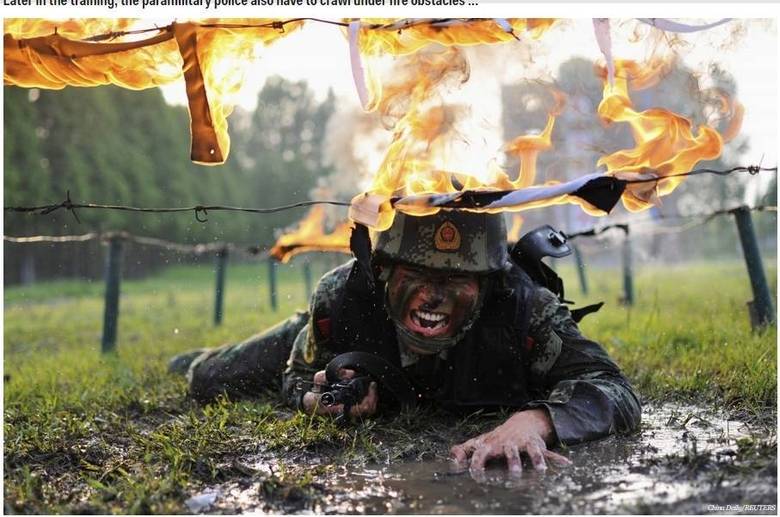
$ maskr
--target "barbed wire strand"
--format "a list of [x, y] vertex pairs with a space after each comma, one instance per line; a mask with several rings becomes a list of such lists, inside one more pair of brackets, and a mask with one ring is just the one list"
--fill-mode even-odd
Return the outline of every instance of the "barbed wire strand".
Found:
[[[331, 200], [315, 200], [305, 201], [274, 207], [264, 208], [239, 207], [220, 205], [198, 205], [186, 207], [162, 207], [154, 208], [88, 203], [74, 203], [71, 199], [69, 189], [66, 193], [66, 199], [59, 203], [36, 206], [16, 206], [4, 207], [5, 211], [24, 213], [37, 212], [41, 215], [46, 215], [58, 210], [63, 209], [70, 211], [80, 223], [76, 209], [97, 209], [127, 211], [147, 213], [159, 213], [194, 212], [195, 219], [199, 222], [207, 222], [208, 211], [232, 211], [263, 214], [274, 213], [291, 209], [316, 205], [325, 205], [349, 207], [350, 202]], [[618, 180], [625, 183], [637, 183], [658, 182], [668, 178], [691, 176], [706, 174], [727, 175], [736, 172], [749, 172], [752, 176], [762, 171], [777, 172], [777, 167], [770, 167], [752, 166], [739, 166], [724, 170], [720, 170], [704, 168], [667, 176], [632, 180]]]
[[[668, 216], [660, 216], [630, 223], [611, 224], [603, 227], [597, 227], [567, 235], [570, 240], [579, 237], [596, 237], [612, 229], [620, 229], [634, 237], [641, 237], [657, 235], [671, 235], [681, 233], [706, 224], [718, 216], [732, 214], [741, 209], [747, 209], [752, 212], [778, 212], [778, 207], [774, 205], [759, 205], [751, 207], [742, 205], [737, 207], [717, 210], [712, 212], [695, 214]], [[642, 231], [629, 230], [629, 228], [669, 219], [693, 219], [689, 222], [681, 225], [671, 227], [667, 226], [657, 227]], [[612, 247], [601, 245], [600, 250]]]
[[342, 206], [346, 207], [351, 206], [349, 202], [329, 200], [319, 200], [305, 201], [268, 208], [262, 208], [240, 207], [220, 205], [198, 205], [186, 207], [155, 207], [157, 208], [87, 203], [75, 203], [71, 200], [70, 191], [67, 191], [65, 200], [59, 203], [36, 206], [18, 206], [4, 207], [5, 211], [24, 213], [37, 212], [41, 215], [47, 215], [60, 209], [64, 209], [72, 213], [78, 222], [80, 222], [76, 209], [95, 209], [127, 211], [146, 213], [159, 213], [194, 212], [195, 217], [198, 222], [208, 222], [207, 216], [209, 211], [232, 211], [265, 214], [278, 212], [296, 208], [320, 205]]
[[220, 242], [204, 243], [189, 245], [157, 238], [136, 235], [123, 231], [118, 232], [92, 232], [82, 235], [48, 236], [42, 235], [25, 237], [3, 236], [5, 241], [18, 244], [43, 243], [60, 243], [83, 242], [98, 240], [105, 242], [115, 238], [141, 245], [155, 247], [186, 254], [202, 255], [209, 253], [236, 253], [243, 256], [256, 257], [260, 255], [261, 246], [240, 246], [233, 243]]
[[[724, 176], [737, 172], [747, 172], [753, 176], [763, 171], [770, 172], [778, 172], [777, 166], [773, 167], [763, 167], [759, 165], [751, 165], [749, 166], [737, 166], [725, 170], [721, 170], [706, 168], [695, 169], [687, 172], [673, 174], [650, 178], [632, 179], [621, 179], [622, 182], [629, 184], [636, 184], [662, 181], [666, 179], [672, 178], [701, 175], [702, 174], [712, 174]], [[609, 175], [619, 174], [621, 172], [614, 172]]]
[[[255, 258], [261, 255], [261, 246], [240, 246], [233, 243], [218, 242], [187, 245], [157, 238], [136, 235], [123, 231], [118, 232], [92, 232], [80, 235], [50, 236], [42, 235], [22, 237], [3, 236], [5, 241], [18, 244], [86, 242], [92, 240], [106, 241], [116, 238], [142, 245], [151, 246], [187, 254], [202, 255], [208, 253], [236, 253], [246, 257]], [[672, 228], [655, 228], [658, 231], [631, 233], [635, 236], [678, 233], [705, 224], [717, 216], [731, 214], [740, 209], [746, 208], [751, 211], [768, 211], [777, 212], [778, 207], [773, 205], [760, 205], [752, 207], [741, 206], [728, 209], [723, 209], [704, 214], [697, 214], [674, 216], [674, 218], [694, 218], [695, 220], [685, 225]], [[638, 224], [618, 223], [594, 228], [566, 235], [569, 240], [581, 237], [597, 237], [606, 232], [613, 229], [620, 229], [628, 234], [631, 226]], [[653, 222], [653, 220], [645, 220], [638, 223]]]

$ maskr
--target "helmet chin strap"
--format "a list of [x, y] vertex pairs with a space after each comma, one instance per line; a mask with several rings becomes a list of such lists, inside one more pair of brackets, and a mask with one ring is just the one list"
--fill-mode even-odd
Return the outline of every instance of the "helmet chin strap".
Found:
[[384, 296], [386, 311], [394, 323], [399, 341], [408, 349], [410, 346], [431, 354], [436, 354], [453, 347], [461, 340], [474, 324], [479, 317], [483, 302], [490, 283], [488, 278], [482, 277], [479, 281], [480, 286], [477, 302], [471, 316], [453, 336], [445, 337], [427, 338], [411, 331], [403, 325], [402, 321], [403, 315], [397, 314], [392, 310], [388, 297], [388, 290], [385, 283], [385, 296]]

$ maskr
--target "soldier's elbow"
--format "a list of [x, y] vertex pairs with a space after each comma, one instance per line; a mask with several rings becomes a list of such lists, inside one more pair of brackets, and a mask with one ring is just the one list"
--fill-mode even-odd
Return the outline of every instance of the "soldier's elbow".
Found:
[[626, 400], [624, 406], [624, 427], [624, 432], [628, 433], [633, 432], [638, 430], [641, 424], [642, 414], [641, 404], [639, 399], [633, 391], [629, 390], [626, 396]]
[[187, 374], [189, 396], [198, 402], [204, 404], [212, 401], [217, 398], [220, 394], [224, 393], [224, 389], [212, 379], [207, 370], [203, 368], [198, 368], [199, 365], [193, 364]]

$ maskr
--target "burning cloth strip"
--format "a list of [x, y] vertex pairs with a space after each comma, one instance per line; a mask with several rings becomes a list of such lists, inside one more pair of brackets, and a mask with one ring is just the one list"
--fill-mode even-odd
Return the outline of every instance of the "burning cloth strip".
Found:
[[594, 18], [593, 22], [596, 39], [600, 49], [605, 59], [608, 73], [608, 81], [609, 85], [614, 85], [615, 68], [612, 53], [612, 44], [610, 30], [610, 23], [609, 19], [603, 18]]
[[280, 236], [274, 246], [269, 252], [270, 256], [283, 263], [287, 263], [294, 256], [303, 253], [314, 251], [327, 252], [350, 253], [350, 236], [352, 232], [352, 224], [348, 221], [343, 221], [336, 225], [330, 233], [325, 232], [326, 212], [322, 205], [313, 206], [305, 218], [301, 221], [296, 228]]
[[268, 45], [302, 26], [303, 21], [291, 21], [284, 25], [284, 32], [268, 25], [274, 20], [257, 19], [254, 26], [242, 26], [240, 19], [232, 26], [218, 27], [219, 20], [204, 20], [204, 24], [193, 22], [169, 25], [158, 29], [159, 33], [146, 39], [101, 43], [83, 40], [94, 31], [107, 31], [119, 40], [130, 35], [132, 31], [124, 32], [136, 21], [125, 19], [89, 19], [64, 21], [9, 19], [4, 22], [4, 84], [33, 88], [61, 89], [67, 86], [88, 87], [111, 84], [137, 90], [168, 84], [184, 76], [191, 118], [192, 148], [191, 157], [194, 162], [212, 165], [222, 163], [227, 159], [229, 148], [227, 117], [233, 111], [234, 97], [243, 80], [243, 73], [253, 61], [253, 52], [257, 42]]
[[384, 196], [367, 194], [354, 199], [349, 212], [349, 218], [358, 223], [373, 227], [380, 225], [380, 213], [392, 209], [412, 214], [422, 215], [441, 209], [461, 209], [492, 212], [505, 211], [520, 211], [555, 204], [573, 203], [581, 206], [587, 211], [595, 215], [604, 215], [610, 212], [620, 200], [629, 180], [599, 173], [593, 173], [568, 182], [508, 190], [466, 190], [454, 193], [410, 195], [389, 199], [389, 206]]
[[567, 196], [578, 197], [596, 209], [608, 213], [618, 202], [625, 188], [625, 181], [613, 176], [606, 176], [600, 173], [593, 173], [568, 182], [551, 185], [538, 186], [512, 190], [496, 191], [485, 190], [467, 191], [445, 194], [416, 195], [400, 197], [392, 201], [392, 205], [399, 210], [412, 212], [422, 207], [439, 208], [456, 208], [485, 210], [502, 209], [519, 210], [531, 208], [541, 203], [548, 205], [568, 202]]

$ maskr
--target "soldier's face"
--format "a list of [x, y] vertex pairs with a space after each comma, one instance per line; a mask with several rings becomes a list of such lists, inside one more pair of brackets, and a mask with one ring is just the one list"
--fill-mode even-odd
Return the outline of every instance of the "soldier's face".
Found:
[[407, 329], [427, 338], [451, 337], [457, 333], [477, 308], [479, 297], [479, 281], [477, 276], [472, 274], [453, 274], [422, 268], [414, 268], [406, 266], [395, 266], [388, 281], [388, 301], [391, 309]]

